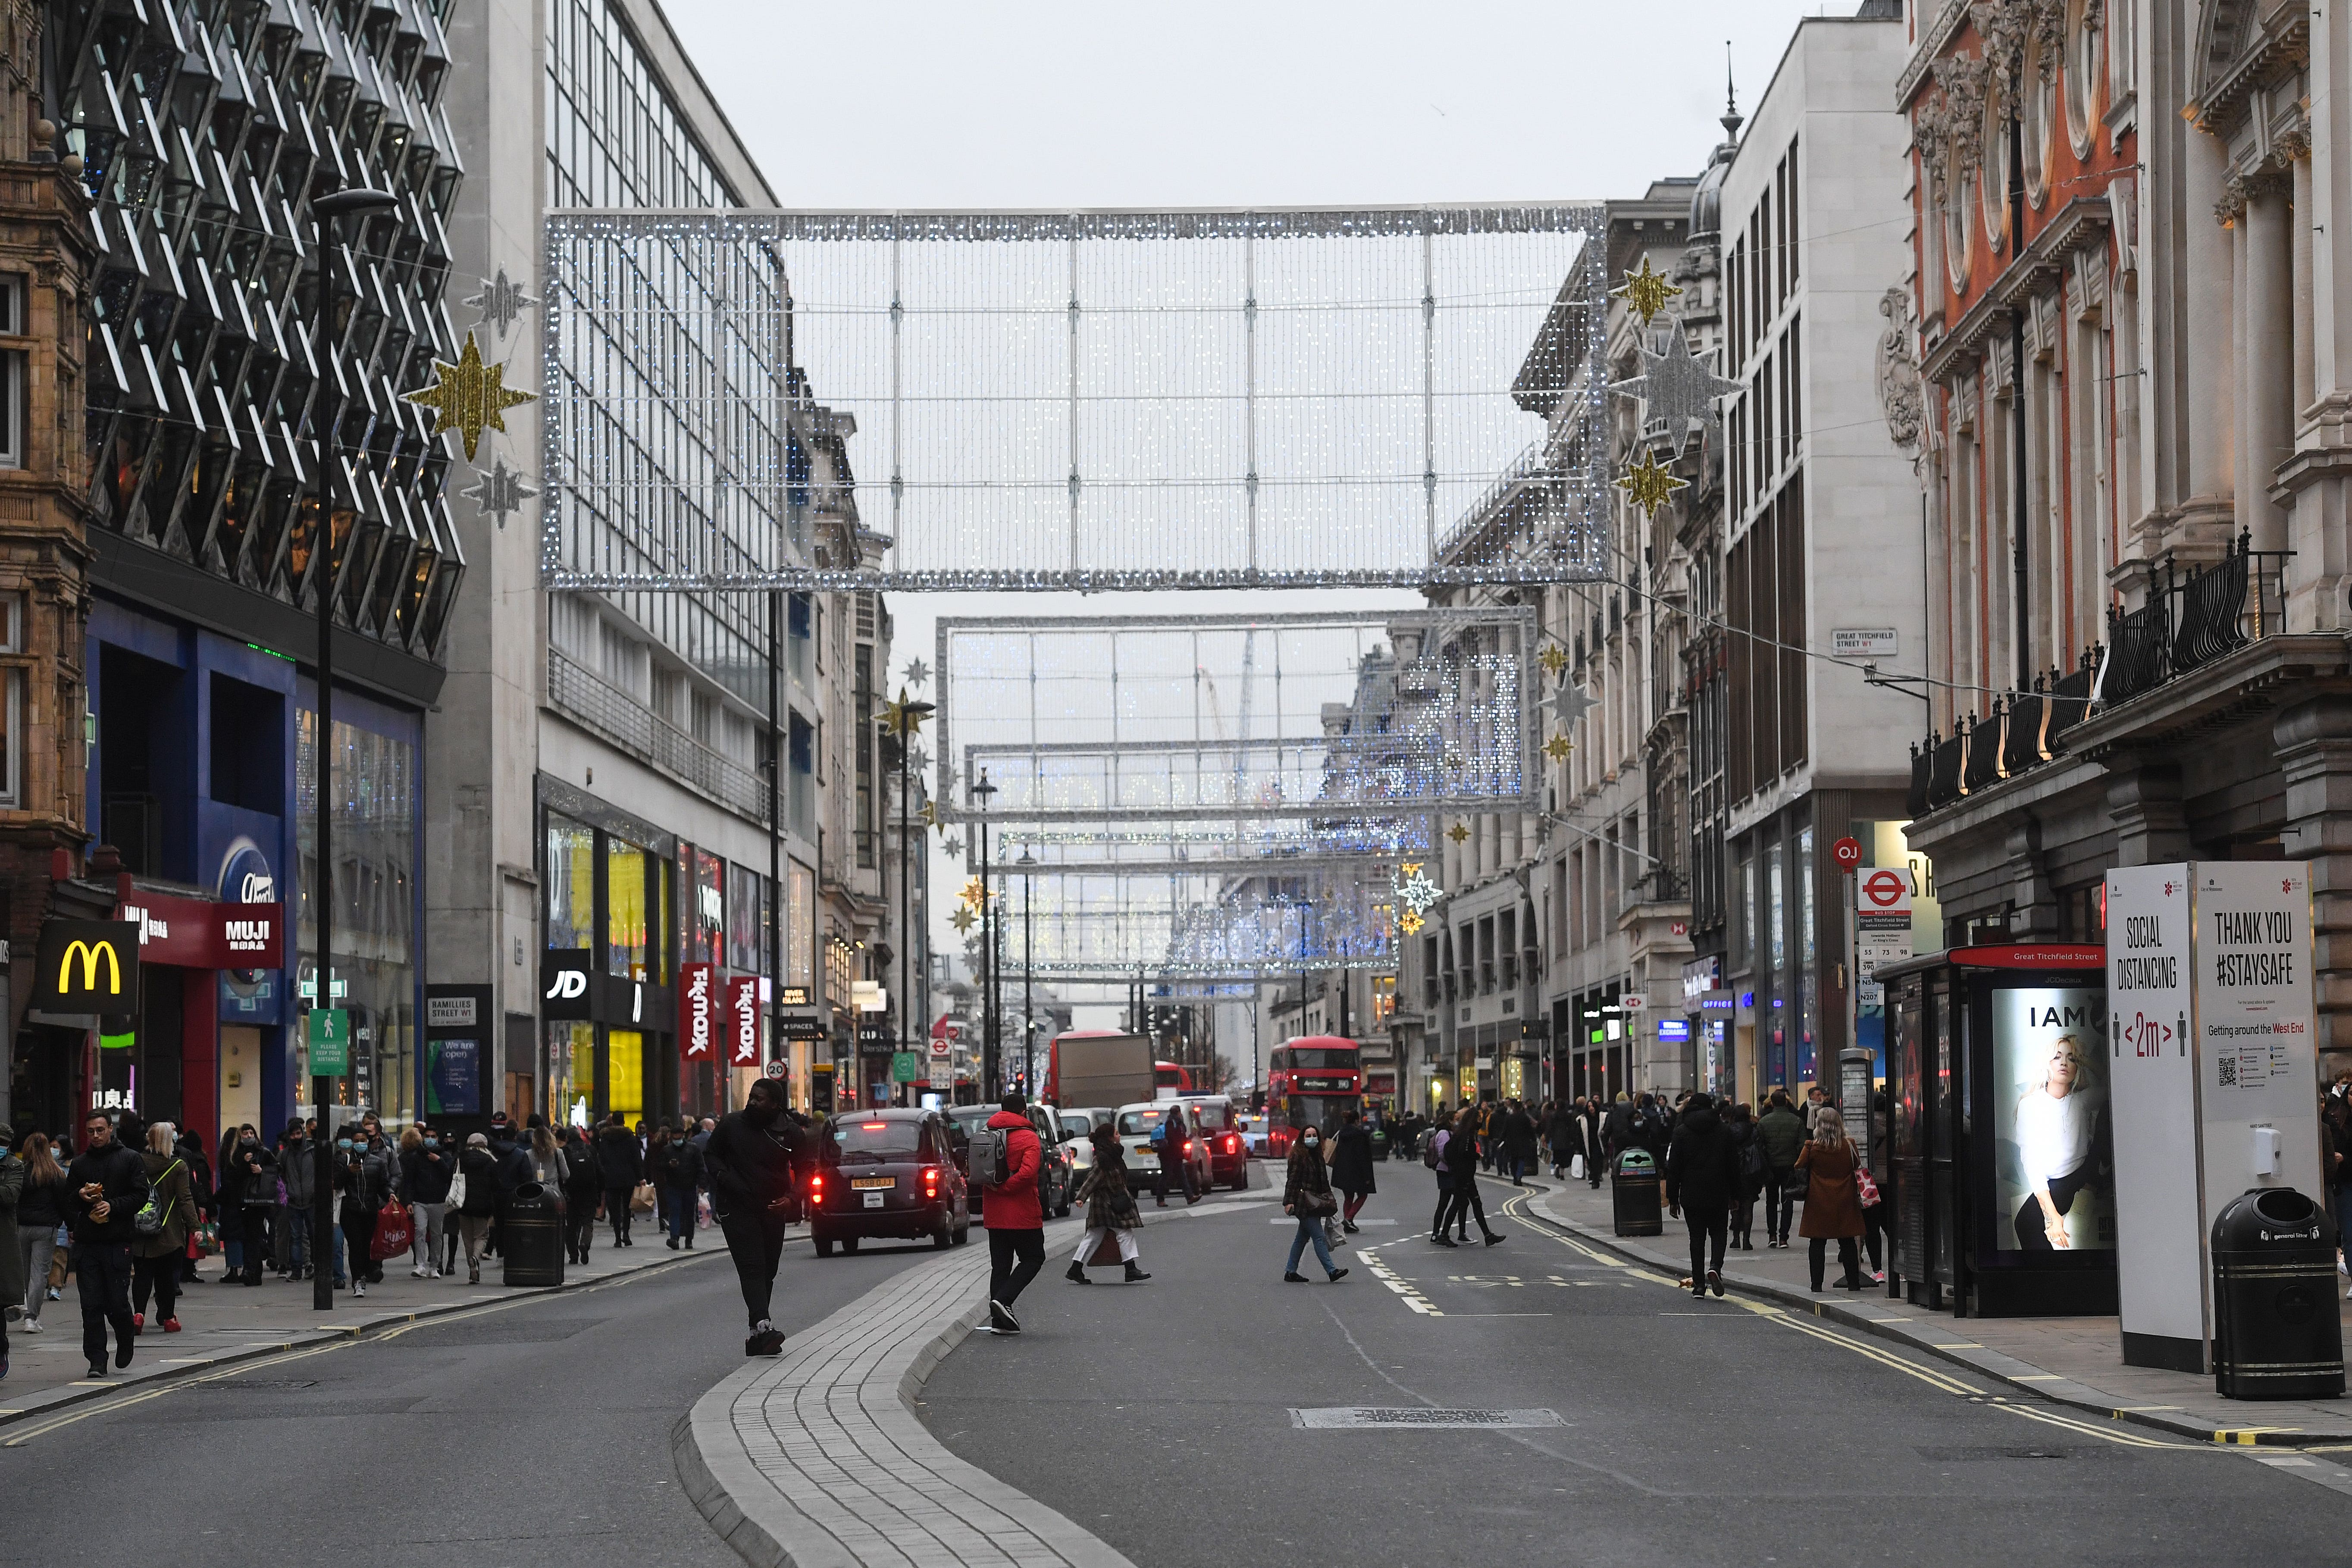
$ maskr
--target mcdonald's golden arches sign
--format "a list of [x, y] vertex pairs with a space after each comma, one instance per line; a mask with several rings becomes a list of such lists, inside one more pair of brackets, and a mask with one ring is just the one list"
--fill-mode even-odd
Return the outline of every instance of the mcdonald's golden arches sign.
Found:
[[45, 1011], [65, 1014], [119, 1014], [135, 1012], [139, 981], [139, 925], [133, 921], [52, 921], [42, 925], [38, 946], [37, 994]]

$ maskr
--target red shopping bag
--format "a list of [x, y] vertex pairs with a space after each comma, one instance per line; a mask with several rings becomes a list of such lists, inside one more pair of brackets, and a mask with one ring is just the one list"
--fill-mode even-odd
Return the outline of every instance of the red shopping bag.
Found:
[[387, 1260], [412, 1249], [413, 1229], [408, 1210], [395, 1199], [388, 1202], [380, 1212], [371, 1251], [373, 1258], [378, 1261]]

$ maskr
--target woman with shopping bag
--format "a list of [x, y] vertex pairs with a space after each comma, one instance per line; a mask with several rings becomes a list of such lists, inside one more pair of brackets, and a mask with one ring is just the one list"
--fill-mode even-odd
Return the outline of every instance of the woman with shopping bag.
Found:
[[1100, 1255], [1111, 1251], [1124, 1266], [1124, 1282], [1147, 1281], [1151, 1276], [1141, 1270], [1135, 1232], [1140, 1224], [1139, 1210], [1129, 1184], [1122, 1147], [1113, 1126], [1107, 1122], [1090, 1134], [1095, 1161], [1075, 1200], [1084, 1203], [1087, 1227], [1065, 1277], [1078, 1284], [1091, 1284], [1085, 1271], [1089, 1263], [1107, 1263], [1112, 1259]]
[[1307, 1282], [1297, 1268], [1305, 1248], [1311, 1244], [1330, 1281], [1337, 1282], [1349, 1271], [1334, 1264], [1324, 1227], [1325, 1220], [1338, 1212], [1339, 1203], [1333, 1192], [1321, 1150], [1319, 1131], [1311, 1124], [1302, 1130], [1291, 1147], [1287, 1165], [1283, 1210], [1296, 1218], [1298, 1226], [1293, 1237], [1284, 1277], [1286, 1282]]

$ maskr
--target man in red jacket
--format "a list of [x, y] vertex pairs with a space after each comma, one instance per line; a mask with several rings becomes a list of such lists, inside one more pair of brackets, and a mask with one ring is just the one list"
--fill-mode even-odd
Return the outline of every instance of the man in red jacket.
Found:
[[1007, 1135], [1006, 1180], [986, 1188], [982, 1219], [988, 1235], [992, 1265], [989, 1302], [991, 1327], [998, 1333], [1019, 1333], [1022, 1328], [1011, 1309], [1013, 1302], [1045, 1262], [1044, 1217], [1039, 1191], [1043, 1147], [1025, 1113], [1025, 1097], [1019, 1089], [1006, 1091], [998, 1112], [986, 1123], [989, 1133], [1003, 1131]]

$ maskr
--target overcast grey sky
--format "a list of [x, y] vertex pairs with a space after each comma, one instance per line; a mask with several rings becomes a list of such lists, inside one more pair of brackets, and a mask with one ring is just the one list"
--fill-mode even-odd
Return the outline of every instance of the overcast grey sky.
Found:
[[[1053, 0], [972, 5], [934, 0], [665, 0], [665, 8], [703, 77], [786, 207], [815, 210], [1281, 205], [1602, 199], [1640, 195], [1653, 178], [1697, 173], [1721, 135], [1727, 45], [1743, 110], [1760, 95], [1802, 16], [1852, 14], [1855, 0], [1458, 1], [1444, 8], [1390, 0], [1187, 0], [1182, 4]], [[931, 662], [937, 615], [1106, 612], [1100, 596], [896, 595], [893, 679], [911, 658]], [[947, 921], [962, 868], [935, 856], [933, 939], [942, 952], [961, 949]], [[1276, 595], [1223, 595], [1217, 602], [1275, 609]]]

